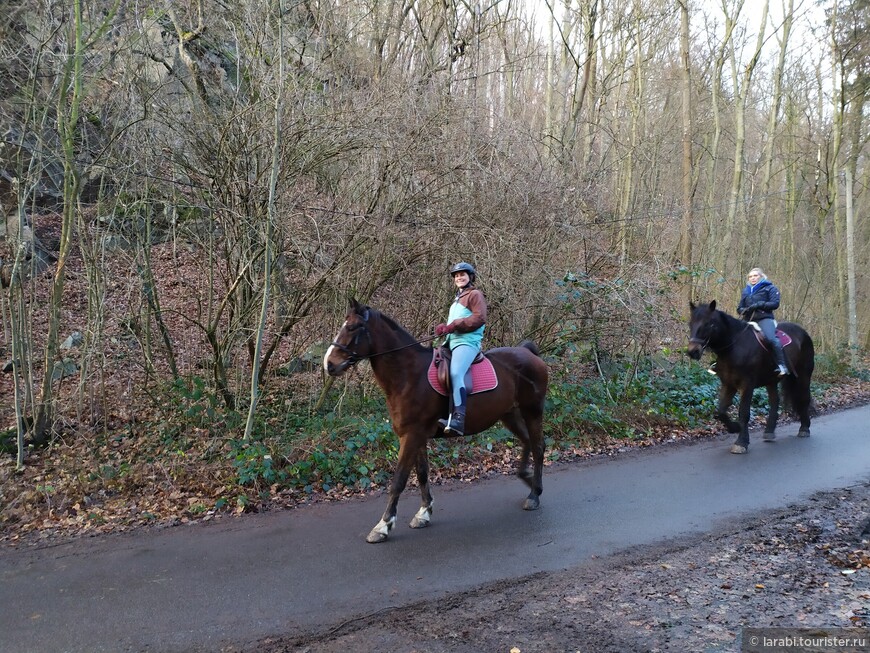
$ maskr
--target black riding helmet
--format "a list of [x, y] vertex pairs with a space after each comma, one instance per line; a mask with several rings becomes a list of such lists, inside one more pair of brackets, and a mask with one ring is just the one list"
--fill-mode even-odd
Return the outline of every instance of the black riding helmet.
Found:
[[467, 272], [469, 275], [471, 284], [475, 281], [476, 277], [476, 272], [474, 267], [470, 264], [466, 262], [460, 262], [451, 267], [450, 272], [451, 277], [459, 272]]

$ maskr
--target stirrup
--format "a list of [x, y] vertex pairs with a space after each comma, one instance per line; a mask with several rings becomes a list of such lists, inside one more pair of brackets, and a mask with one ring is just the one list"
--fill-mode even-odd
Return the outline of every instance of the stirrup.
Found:
[[788, 369], [785, 365], [780, 364], [778, 367], [778, 376], [781, 377], [787, 376], [790, 373]]
[[439, 423], [443, 428], [446, 435], [454, 434], [460, 436], [464, 436], [464, 428], [465, 416], [464, 412], [455, 410], [448, 416], [447, 420], [439, 419]]

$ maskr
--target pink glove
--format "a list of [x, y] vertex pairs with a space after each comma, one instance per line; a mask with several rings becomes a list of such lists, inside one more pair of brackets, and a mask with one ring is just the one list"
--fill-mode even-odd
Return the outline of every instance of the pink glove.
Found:
[[451, 324], [446, 324], [442, 323], [435, 326], [435, 336], [442, 336], [451, 333], [455, 330], [455, 326]]

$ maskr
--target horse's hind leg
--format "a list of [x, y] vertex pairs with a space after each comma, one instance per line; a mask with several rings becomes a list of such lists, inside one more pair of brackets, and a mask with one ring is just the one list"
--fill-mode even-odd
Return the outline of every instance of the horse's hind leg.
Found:
[[431, 519], [433, 507], [433, 499], [430, 491], [429, 480], [429, 470], [428, 451], [426, 446], [422, 446], [419, 451], [416, 463], [416, 474], [421, 494], [421, 506], [409, 524], [411, 528], [422, 528], [428, 526]]
[[810, 381], [809, 377], [790, 377], [785, 380], [786, 386], [786, 391], [788, 395], [793, 409], [797, 414], [800, 420], [800, 427], [796, 437], [810, 437], [810, 411], [812, 403], [810, 389]]
[[778, 383], [766, 386], [768, 394], [769, 402], [769, 410], [765, 430], [763, 437], [763, 441], [768, 442], [773, 442], [776, 438], [775, 431], [777, 424], [779, 411], [780, 397], [778, 389]]
[[533, 415], [526, 414], [526, 423], [528, 427], [530, 439], [530, 446], [533, 460], [534, 470], [533, 480], [531, 486], [531, 491], [524, 504], [524, 509], [529, 510], [533, 510], [538, 508], [540, 504], [540, 496], [543, 490], [542, 481], [545, 445], [543, 433], [543, 415], [541, 411]]
[[[524, 510], [536, 510], [540, 505], [539, 497], [542, 493], [542, 478], [544, 451], [544, 445], [542, 431], [542, 415], [530, 415], [526, 413], [521, 413], [516, 407], [509, 415], [505, 416], [502, 420], [506, 427], [514, 433], [522, 443], [522, 451], [517, 476], [530, 487], [530, 492], [523, 505]], [[530, 473], [528, 466], [530, 455], [533, 460], [534, 470]]]

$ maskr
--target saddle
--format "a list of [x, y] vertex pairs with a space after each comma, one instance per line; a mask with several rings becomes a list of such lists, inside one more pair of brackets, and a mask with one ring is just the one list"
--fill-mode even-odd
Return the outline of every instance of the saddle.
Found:
[[[753, 328], [756, 339], [763, 348], [767, 349], [767, 342], [759, 325], [753, 321], [749, 321], [748, 324]], [[792, 338], [785, 332], [777, 328], [775, 332], [778, 339], [783, 347], [784, 347], [792, 343]]]
[[[465, 385], [467, 394], [474, 394], [491, 390], [497, 387], [498, 381], [492, 362], [479, 351], [465, 377]], [[431, 387], [440, 394], [448, 396], [450, 387], [450, 364], [452, 353], [449, 347], [442, 346], [435, 349], [433, 353], [433, 359], [428, 371], [428, 377]]]

